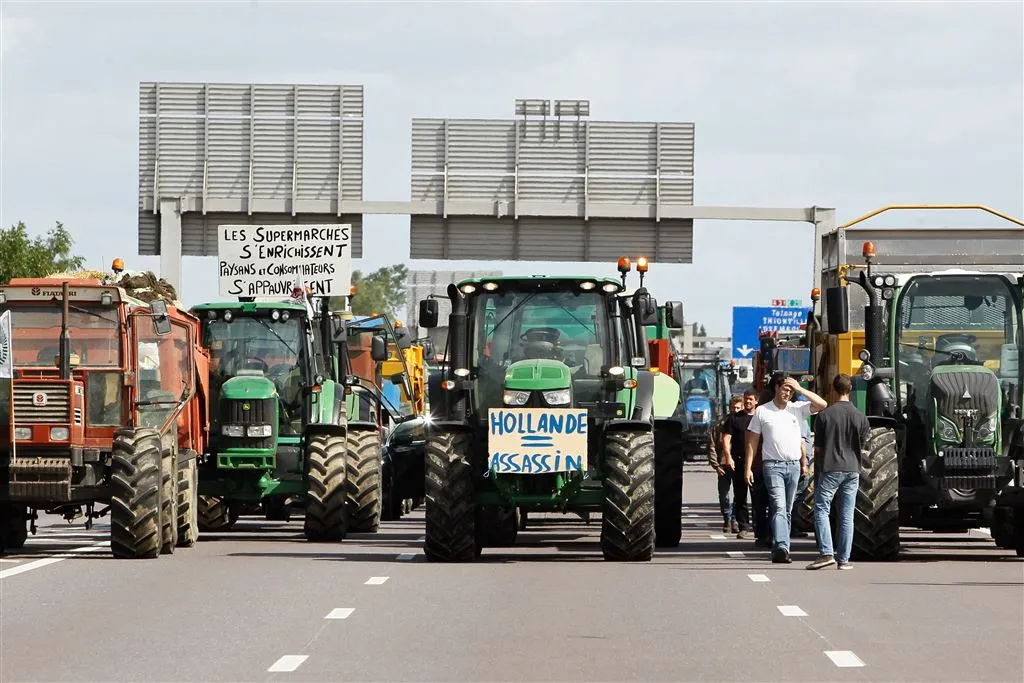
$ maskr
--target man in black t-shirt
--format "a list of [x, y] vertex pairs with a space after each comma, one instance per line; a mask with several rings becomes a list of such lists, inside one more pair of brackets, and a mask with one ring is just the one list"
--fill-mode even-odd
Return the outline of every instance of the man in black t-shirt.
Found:
[[743, 462], [747, 428], [757, 407], [757, 395], [753, 390], [746, 390], [743, 395], [743, 411], [730, 414], [724, 426], [722, 439], [723, 443], [722, 464], [723, 469], [733, 472], [733, 517], [738, 526], [737, 539], [747, 539], [750, 522], [747, 504], [748, 492], [748, 485], [744, 475], [744, 467], [735, 465], [737, 460]]
[[[855, 505], [858, 491], [861, 453], [866, 445], [871, 430], [868, 420], [849, 399], [852, 388], [851, 378], [845, 374], [838, 374], [832, 382], [839, 400], [818, 415], [815, 425], [814, 469], [816, 478], [814, 516], [819, 557], [808, 565], [806, 569], [819, 569], [835, 563], [839, 569], [848, 569], [853, 537]], [[838, 496], [837, 537], [834, 555], [829, 515], [833, 498]]]

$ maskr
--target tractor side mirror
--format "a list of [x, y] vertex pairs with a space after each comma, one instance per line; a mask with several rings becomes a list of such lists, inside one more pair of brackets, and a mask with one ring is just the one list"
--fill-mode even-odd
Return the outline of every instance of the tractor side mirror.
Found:
[[386, 361], [389, 356], [386, 341], [384, 337], [379, 335], [375, 335], [372, 337], [371, 348], [371, 357], [373, 361], [378, 362]]
[[438, 321], [438, 303], [436, 299], [426, 299], [420, 301], [419, 315], [418, 322], [419, 326], [429, 329], [437, 327]]
[[679, 301], [670, 301], [665, 304], [666, 314], [666, 326], [670, 329], [681, 329], [684, 323], [683, 316], [683, 304]]
[[648, 295], [641, 299], [641, 324], [645, 326], [657, 325], [659, 321], [658, 311], [659, 311], [657, 302], [655, 298]]
[[165, 335], [170, 333], [172, 329], [166, 302], [162, 300], [155, 300], [148, 304], [153, 315], [154, 331], [157, 335]]
[[829, 334], [841, 334], [849, 332], [849, 295], [846, 287], [839, 286], [826, 288], [826, 318]]

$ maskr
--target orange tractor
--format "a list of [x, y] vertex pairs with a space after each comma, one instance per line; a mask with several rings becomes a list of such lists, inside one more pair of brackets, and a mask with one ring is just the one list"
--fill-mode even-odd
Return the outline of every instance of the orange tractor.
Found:
[[94, 519], [109, 514], [111, 553], [119, 558], [152, 558], [195, 543], [198, 536], [196, 454], [204, 451], [208, 418], [208, 354], [201, 348], [199, 320], [149, 291], [126, 289], [127, 274], [119, 280], [72, 274], [39, 279], [15, 279], [0, 288], [0, 368], [0, 498], [0, 543], [5, 548], [21, 548], [27, 537], [27, 525], [34, 534], [39, 511], [61, 515], [69, 521], [84, 515], [87, 529]]

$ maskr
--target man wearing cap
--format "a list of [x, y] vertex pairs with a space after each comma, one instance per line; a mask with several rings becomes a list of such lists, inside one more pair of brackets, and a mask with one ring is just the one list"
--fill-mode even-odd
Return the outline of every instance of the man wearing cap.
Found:
[[[774, 392], [773, 400], [758, 407], [747, 428], [746, 440], [745, 477], [749, 485], [753, 484], [752, 464], [759, 440], [761, 441], [764, 477], [769, 496], [769, 512], [774, 541], [772, 559], [773, 563], [790, 563], [791, 512], [799, 478], [808, 474], [808, 468], [801, 426], [809, 417], [827, 407], [827, 402], [817, 394], [801, 387], [795, 379], [776, 372], [772, 377], [768, 388]], [[808, 400], [791, 403], [790, 399], [798, 393]]]

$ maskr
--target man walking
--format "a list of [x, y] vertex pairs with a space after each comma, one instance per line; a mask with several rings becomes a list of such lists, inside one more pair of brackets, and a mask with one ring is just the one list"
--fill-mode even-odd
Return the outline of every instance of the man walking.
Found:
[[[827, 402], [815, 393], [801, 387], [795, 379], [776, 373], [772, 378], [769, 387], [774, 393], [774, 400], [758, 407], [748, 425], [745, 443], [745, 479], [749, 486], [753, 484], [753, 462], [759, 439], [761, 440], [764, 477], [769, 496], [769, 511], [774, 541], [772, 563], [790, 563], [791, 513], [799, 476], [807, 474], [808, 470], [802, 435], [801, 422], [807, 420], [809, 416], [827, 407]], [[790, 403], [790, 399], [796, 394], [804, 396], [808, 401]]]
[[[814, 448], [815, 490], [814, 520], [819, 555], [806, 569], [819, 569], [836, 563], [838, 569], [848, 569], [853, 537], [855, 504], [858, 491], [861, 452], [870, 434], [870, 426], [867, 419], [849, 399], [852, 388], [851, 378], [845, 374], [837, 374], [832, 384], [839, 399], [817, 417], [815, 428], [816, 443]], [[838, 497], [837, 525], [838, 535], [835, 552], [833, 550], [830, 517], [831, 505], [834, 497]]]
[[743, 450], [748, 426], [757, 406], [757, 397], [754, 391], [748, 390], [743, 393], [743, 410], [730, 415], [723, 430], [723, 450], [721, 462], [723, 469], [733, 474], [733, 505], [734, 519], [738, 526], [736, 539], [746, 539], [750, 525], [747, 503], [748, 493], [748, 483], [742, 466]]
[[718, 495], [721, 513], [723, 517], [723, 534], [732, 533], [738, 533], [739, 529], [734, 514], [730, 493], [733, 486], [734, 472], [723, 467], [724, 454], [720, 459], [718, 446], [723, 443], [723, 435], [730, 427], [730, 416], [743, 411], [743, 399], [741, 395], [736, 394], [731, 397], [729, 414], [715, 424], [712, 430], [709, 443], [708, 456], [709, 465], [715, 470], [718, 477]]

